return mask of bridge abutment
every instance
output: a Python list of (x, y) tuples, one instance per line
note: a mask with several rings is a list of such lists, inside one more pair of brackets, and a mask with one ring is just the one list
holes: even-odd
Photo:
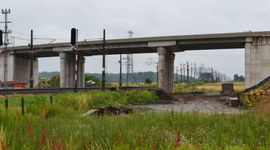
[[(64, 88), (73, 87), (75, 86), (75, 65), (76, 63), (75, 58), (75, 54), (71, 52), (60, 52), (59, 57), (60, 55), (60, 87)], [(79, 56), (78, 76), (78, 87), (85, 87), (85, 82), (84, 67), (85, 59), (83, 56)]]
[(159, 80), (158, 87), (164, 91), (165, 92), (169, 94), (173, 93), (174, 75), (174, 64), (175, 54), (172, 53), (174, 52), (171, 52), (163, 47), (160, 47), (157, 49), (159, 58), (158, 57), (159, 63), (158, 68), (159, 66), (158, 74)]

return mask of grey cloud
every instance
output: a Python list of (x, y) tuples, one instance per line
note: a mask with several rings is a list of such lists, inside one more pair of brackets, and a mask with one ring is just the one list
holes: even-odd
[[(18, 32), (29, 33), (32, 28), (35, 36), (56, 38), (59, 41), (65, 41), (69, 40), (71, 27), (75, 27), (79, 28), (79, 35), (80, 39), (100, 38), (102, 35), (102, 29), (106, 28), (108, 38), (124, 38), (128, 37), (126, 31), (131, 29), (135, 32), (134, 37), (176, 35), (224, 32), (232, 32), (269, 30), (270, 18), (270, 1), (266, 0), (255, 1), (251, 0), (199, 0), (195, 1), (187, 0), (115, 0), (111, 1), (107, 0), (20, 0), (0, 0), (1, 8), (10, 8), (12, 12), (9, 19), (13, 22), (10, 26), (11, 29)], [(232, 51), (213, 51), (208, 56), (208, 52), (197, 51), (186, 54), (177, 53), (176, 63), (188, 59), (191, 61), (200, 63), (203, 61), (210, 65), (214, 64), (217, 68), (229, 74), (238, 73), (243, 74), (244, 70), (243, 65), (244, 60), (242, 51), (233, 52), (234, 56), (232, 56)], [(59, 70), (58, 66), (53, 64), (59, 64), (58, 58), (41, 59), (40, 64), (40, 70)], [(86, 64), (86, 71), (97, 72), (101, 71), (100, 63), (101, 59), (98, 57), (88, 57)], [(117, 62), (112, 66), (108, 66), (108, 71), (113, 72), (118, 72), (117, 60), (118, 56), (108, 56), (111, 60)], [(157, 57), (156, 53), (148, 55), (135, 55), (134, 57), (140, 59), (147, 60), (148, 57)], [(154, 70), (154, 68), (145, 68), (136, 66), (142, 62), (135, 59), (135, 67), (136, 71), (142, 71), (148, 69)], [(15, 40), (17, 44), (27, 44), (28, 41)], [(230, 57), (232, 61), (224, 63), (224, 59)], [(14, 36), (22, 36), (27, 37), (27, 35), (19, 35), (14, 32)], [(52, 65), (47, 65), (48, 59)], [(4, 17), (0, 14), (0, 21)]]

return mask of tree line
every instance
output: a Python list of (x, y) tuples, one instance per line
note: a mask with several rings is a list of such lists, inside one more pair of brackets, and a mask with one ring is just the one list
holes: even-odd
[[(194, 75), (191, 75), (191, 71), (189, 75), (182, 73), (181, 75), (180, 71), (176, 72), (175, 71), (174, 80), (176, 82), (185, 82), (189, 83), (204, 82), (218, 82), (222, 81), (222, 76), (218, 76), (212, 69), (200, 69), (204, 71), (198, 71), (198, 73)], [(38, 75), (40, 75), (40, 83), (47, 86), (48, 87), (59, 87), (60, 85), (60, 73), (58, 72), (42, 72)], [(133, 79), (128, 81), (135, 83), (137, 82), (144, 83), (148, 83), (157, 82), (158, 77), (156, 72), (149, 71), (147, 72), (137, 72), (133, 74)], [(101, 73), (86, 73), (85, 76), (86, 86), (88, 83), (86, 82), (90, 81), (94, 81), (98, 86), (101, 83), (102, 75)], [(119, 83), (120, 75), (119, 73), (107, 73), (106, 76), (106, 82), (109, 83)], [(241, 82), (245, 81), (245, 79), (243, 75), (234, 74), (234, 79), (231, 81), (237, 81)], [(123, 84), (127, 81), (127, 77), (126, 73), (122, 73), (122, 80)]]

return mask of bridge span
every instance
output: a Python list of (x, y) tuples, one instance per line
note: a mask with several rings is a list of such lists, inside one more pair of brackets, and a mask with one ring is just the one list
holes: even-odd
[[(173, 93), (174, 60), (175, 54), (173, 53), (179, 52), (196, 50), (227, 49), (245, 48), (245, 66), (246, 88), (251, 87), (270, 75), (270, 31), (265, 31), (263, 32), (246, 32), (230, 33), (208, 34), (193, 35), (171, 36), (150, 37), (140, 38), (106, 40), (106, 54), (109, 55), (117, 54), (144, 53), (158, 53), (159, 59), (159, 87), (168, 93)], [(38, 58), (45, 57), (51, 57), (60, 56), (60, 86), (64, 88), (74, 87), (75, 54), (67, 41), (66, 43), (58, 43), (35, 45), (33, 46), (34, 54), (34, 84), (38, 85)], [(29, 81), (30, 75), (30, 58), (31, 54), (29, 46), (18, 46), (16, 47), (10, 47), (8, 57), (8, 81)], [(78, 69), (79, 73), (79, 87), (84, 87), (84, 65), (86, 56), (101, 55), (102, 44), (102, 40), (95, 41), (79, 41), (78, 48), (80, 55), (80, 60)], [(0, 80), (3, 81), (4, 77), (4, 58), (3, 53), (0, 53)], [(4, 50), (1, 47), (0, 50)]]

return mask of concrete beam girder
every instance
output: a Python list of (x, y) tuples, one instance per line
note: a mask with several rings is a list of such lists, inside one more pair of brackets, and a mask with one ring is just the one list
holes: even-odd
[[(120, 39), (106, 40), (106, 44), (107, 54), (113, 54), (144, 53), (152, 53), (157, 52), (150, 49), (146, 48), (158, 48), (154, 46), (170, 48), (173, 47), (175, 51), (191, 50), (218, 49), (223, 49), (244, 48), (245, 46), (247, 36), (248, 37), (270, 37), (270, 32), (241, 32), (239, 33), (224, 33), (212, 34), (192, 35), (172, 36), (168, 36), (148, 37), (142, 38)], [(64, 48), (69, 47), (69, 41), (64, 43), (56, 43), (37, 45), (34, 46), (34, 50), (40, 49), (36, 56), (39, 57), (52, 57), (57, 56), (58, 51)], [(83, 41), (79, 42), (79, 49), (89, 56), (94, 55), (102, 55), (97, 51), (102, 48), (102, 40), (98, 40), (96, 41)], [(29, 46), (20, 46), (11, 48), (9, 49), (14, 52), (15, 55), (23, 55), (29, 53)], [(173, 45), (177, 45), (174, 48)], [(71, 51), (68, 48), (67, 51)], [(176, 44), (173, 43), (176, 41)]]
[(176, 46), (176, 41), (155, 41), (153, 42), (148, 42), (148, 47), (165, 47), (172, 46)]
[(53, 49), (52, 47), (52, 51), (57, 52), (65, 52), (72, 51), (74, 50), (70, 47), (60, 47), (62, 48), (58, 47), (54, 47)]

